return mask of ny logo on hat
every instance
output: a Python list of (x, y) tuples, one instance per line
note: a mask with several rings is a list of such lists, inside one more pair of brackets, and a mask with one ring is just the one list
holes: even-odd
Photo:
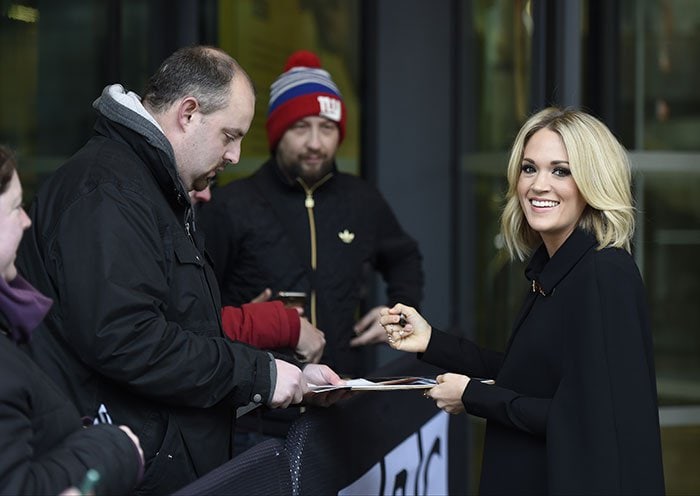
[(326, 96), (318, 96), (317, 98), (320, 108), (319, 115), (327, 118), (337, 122), (341, 121), (341, 104), (340, 100)]

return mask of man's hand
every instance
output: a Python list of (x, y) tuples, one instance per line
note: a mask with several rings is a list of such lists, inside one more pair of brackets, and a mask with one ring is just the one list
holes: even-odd
[(307, 382), (314, 385), (344, 385), (345, 383), (336, 372), (326, 365), (320, 364), (309, 364), (303, 368), (303, 374)]
[(295, 351), (302, 361), (309, 363), (319, 363), (325, 347), (326, 342), (325, 337), (323, 332), (313, 326), (307, 319), (300, 317), (300, 328), (299, 339)]
[[(340, 378), (336, 372), (326, 365), (310, 364), (304, 367), (303, 372), (309, 384), (320, 385), (344, 385), (345, 381)], [(354, 393), (348, 389), (342, 389), (319, 393), (310, 392), (304, 396), (304, 403), (310, 405), (326, 407), (331, 405), (340, 400), (350, 396)]]
[(257, 296), (250, 301), (250, 303), (257, 303), (269, 301), (272, 295), (272, 292), (270, 288), (266, 288)]
[(372, 309), (363, 316), (357, 323), (354, 329), (356, 336), (349, 342), (352, 347), (362, 346), (379, 343), (387, 342), (387, 334), (385, 330), (379, 322), (380, 314), (381, 310), (388, 308), (385, 306), (379, 306)]
[(291, 404), (301, 403), (304, 395), (309, 392), (307, 383), (307, 379), (299, 368), (292, 364), (283, 360), (275, 359), (277, 370), (277, 378), (273, 394), (272, 401), (269, 406), (273, 408), (285, 408)]

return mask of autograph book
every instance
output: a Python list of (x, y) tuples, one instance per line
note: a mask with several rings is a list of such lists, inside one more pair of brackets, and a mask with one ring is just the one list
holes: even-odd
[(396, 390), (419, 389), (427, 389), (431, 388), (437, 384), (435, 379), (426, 377), (410, 376), (401, 376), (399, 377), (383, 377), (367, 379), (361, 378), (347, 380), (345, 385), (340, 386), (324, 385), (317, 385), (309, 384), (309, 389), (313, 392), (318, 393), (341, 389), (348, 389), (356, 391), (379, 391)]

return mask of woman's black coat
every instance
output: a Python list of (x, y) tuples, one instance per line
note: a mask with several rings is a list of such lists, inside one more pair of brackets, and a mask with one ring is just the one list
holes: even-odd
[(126, 494), (136, 486), (142, 470), (136, 448), (127, 435), (114, 425), (100, 425), (84, 428), (77, 410), (59, 389), (6, 334), (7, 327), (0, 313), (0, 376), (0, 437), (2, 444), (0, 455), (0, 494), (57, 494), (71, 486), (78, 486), (89, 468), (94, 468), (102, 475), (97, 489), (100, 494)]
[(609, 248), (597, 250), (596, 239), (577, 229), (550, 260), (543, 246), (535, 253), (526, 271), (531, 286), (504, 354), (483, 350), (470, 341), (434, 330), (424, 360), (474, 378), (494, 378), (495, 386), (476, 380), (470, 381), (462, 398), (467, 412), (487, 419), (481, 482), (481, 494), (663, 494), (664, 487), (652, 342), (644, 286), (632, 257), (625, 250)]

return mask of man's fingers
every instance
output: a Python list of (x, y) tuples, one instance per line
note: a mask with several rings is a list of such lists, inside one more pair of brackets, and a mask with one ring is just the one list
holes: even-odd
[(251, 300), (251, 303), (258, 303), (268, 301), (271, 297), (272, 293), (270, 289), (268, 287), (264, 290), (257, 296)]

